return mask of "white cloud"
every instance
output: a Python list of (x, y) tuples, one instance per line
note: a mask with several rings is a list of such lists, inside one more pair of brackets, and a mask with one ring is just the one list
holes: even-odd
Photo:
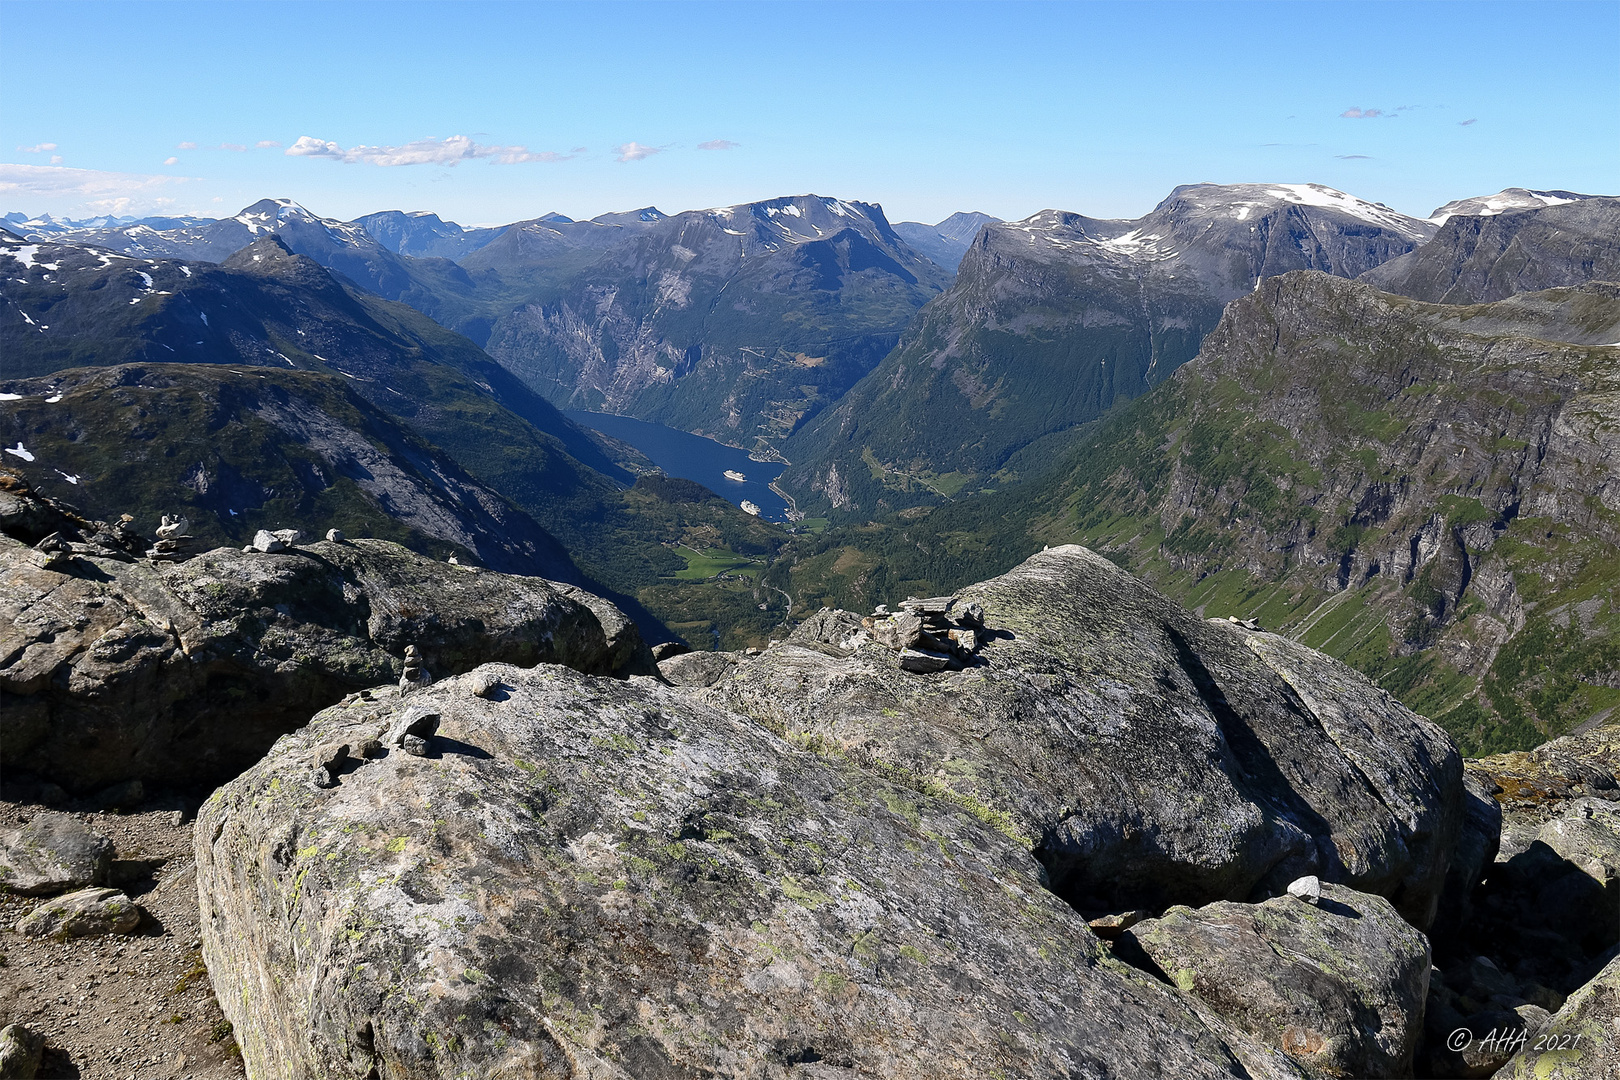
[(218, 149), (235, 152), (245, 152), (247, 148), (243, 144), (226, 143), (222, 142)]
[(172, 156), (164, 160), (163, 164), (166, 166), (170, 166), (178, 164), (180, 159), (174, 156)]
[(135, 205), (135, 198), (125, 196), (113, 198), (90, 200), (86, 205), (101, 213), (116, 216), (122, 215)]
[(280, 141), (274, 140), (259, 140), (254, 146), (259, 149), (280, 148), (284, 145)]
[(59, 155), (52, 155), (49, 159), (50, 164), (54, 166), (59, 165), (64, 161), (63, 157)]
[(1352, 107), (1340, 114), (1341, 118), (1361, 119), (1382, 118), (1396, 118), (1393, 114), (1377, 109), (1364, 109), (1357, 107)]
[(700, 150), (729, 150), (739, 148), (741, 144), (725, 139), (716, 139), (699, 143), (697, 147)]
[(661, 152), (664, 148), (651, 146), (647, 146), (631, 141), (615, 147), (616, 155), (616, 160), (622, 163), (637, 161)]
[(43, 142), (30, 147), (18, 146), (17, 149), (22, 152), (35, 154), (56, 151), (59, 145), (53, 142)]
[(50, 202), (58, 214), (74, 207), (86, 207), (99, 212), (122, 213), (133, 207), (160, 206), (174, 201), (160, 196), (162, 189), (190, 182), (192, 178), (172, 176), (135, 174), (61, 167), (13, 164), (0, 164), (0, 201), (14, 206), (21, 203)]
[(176, 145), (179, 150), (194, 150), (198, 149), (198, 144), (193, 141), (184, 141)]
[(475, 143), (470, 137), (457, 135), (441, 139), (421, 139), (399, 146), (371, 146), (359, 145), (346, 149), (334, 142), (303, 136), (283, 152), (288, 156), (321, 157), (352, 163), (366, 163), (381, 166), (428, 164), (453, 166), (465, 160), (486, 159), (503, 164), (564, 161), (570, 156), (547, 151), (535, 152), (523, 146), (500, 146)]

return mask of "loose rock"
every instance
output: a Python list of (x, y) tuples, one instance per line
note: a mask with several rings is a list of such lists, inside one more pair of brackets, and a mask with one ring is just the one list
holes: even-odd
[(502, 687), (499, 677), (492, 672), (484, 670), (480, 670), (469, 674), (466, 678), (466, 684), (470, 692), (475, 696), (487, 699), (493, 699), (498, 696)]
[(1322, 894), (1321, 881), (1316, 876), (1312, 875), (1300, 878), (1289, 884), (1287, 891), (1289, 895), (1301, 901), (1312, 904), (1319, 904)]
[(658, 663), (658, 672), (667, 681), (678, 686), (705, 687), (713, 684), (722, 678), (737, 665), (739, 658), (737, 654), (712, 652), (690, 652), (666, 659)]
[(900, 651), (899, 658), (900, 670), (913, 673), (926, 674), (945, 670), (951, 666), (952, 658), (948, 655), (907, 648)]
[(654, 660), (658, 662), (690, 652), (691, 648), (683, 642), (677, 641), (666, 641), (653, 646), (651, 651)]
[(257, 531), (251, 543), (251, 549), (263, 553), (277, 553), (285, 551), (288, 545), (280, 536), (273, 532), (261, 529)]
[(44, 812), (36, 814), (22, 829), (0, 833), (0, 887), (28, 895), (46, 895), (105, 882), (114, 853), (112, 841), (87, 829), (77, 817), (63, 813)]
[(1220, 902), (1197, 909), (1173, 906), (1161, 919), (1144, 922), (1125, 933), (1176, 984), (1255, 1037), (1276, 1044), (1314, 1075), (1371, 1078), (1410, 1076), (1422, 1022), (1431, 958), (1425, 936), (1408, 925), (1386, 899), (1331, 884), (1322, 886), (1320, 907), (1281, 896), (1257, 905)]
[(57, 897), (39, 906), (17, 923), (16, 932), (25, 936), (60, 940), (109, 934), (128, 934), (135, 930), (141, 919), (141, 910), (128, 896), (113, 888), (89, 888)]
[(406, 709), (388, 730), (385, 739), (386, 744), (402, 747), (406, 745), (406, 740), (413, 737), (423, 740), (430, 738), (437, 732), (441, 721), (440, 713), (425, 706), (416, 705)]

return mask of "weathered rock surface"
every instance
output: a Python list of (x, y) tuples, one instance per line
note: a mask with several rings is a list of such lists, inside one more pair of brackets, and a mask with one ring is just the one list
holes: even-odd
[(1200, 908), (1171, 907), (1162, 918), (1140, 924), (1125, 933), (1169, 978), (1257, 1039), (1282, 1048), (1315, 1075), (1372, 1078), (1410, 1076), (1419, 1036), (1430, 969), (1429, 943), (1382, 898), (1332, 884), (1322, 886), (1319, 900), (1310, 904), (1288, 895), (1254, 905), (1220, 902)]
[(20, 935), (61, 940), (110, 934), (128, 934), (137, 928), (141, 920), (141, 910), (128, 896), (116, 889), (91, 887), (57, 897), (42, 904), (18, 922), (16, 929)]
[(115, 849), (112, 841), (91, 831), (77, 818), (67, 814), (45, 812), (37, 814), (23, 828), (0, 833), (0, 888), (28, 895), (46, 895), (106, 882)]
[[(801, 751), (750, 721), (651, 680), (595, 680), (562, 667), (488, 667), (508, 691), (498, 702), (475, 695), (472, 680), (449, 679), (406, 697), (348, 698), (288, 737), (201, 809), (195, 831), (205, 959), (251, 1074), (282, 1078), (503, 1076), (586, 1077), (1257, 1077), (1298, 1075), (1294, 1066), (1171, 988), (1113, 959), (1082, 918), (1046, 888), (1043, 868), (1023, 848), (952, 801), (883, 780), (847, 761)], [(411, 707), (430, 707), (443, 717), (422, 758), (398, 753), (348, 766), (333, 789), (303, 783), (315, 750), (394, 726)]]
[(973, 669), (921, 676), (896, 671), (893, 652), (868, 643), (843, 659), (790, 639), (701, 691), (706, 700), (744, 713), (796, 741), (843, 755), (906, 783), (958, 801), (1035, 849), (1058, 892), (1082, 910), (1104, 911), (1270, 897), (1305, 873), (1388, 897), (1415, 926), (1430, 925), (1462, 814), (1461, 758), (1443, 733), (1344, 666), (1285, 639), (1227, 623), (1202, 621), (1093, 552), (1070, 545), (1039, 553), (1008, 574), (960, 591), (959, 602), (981, 605), (989, 637)]
[(0, 1030), (0, 1080), (34, 1080), (41, 1064), (45, 1042), (42, 1035), (21, 1024), (10, 1024)]
[(658, 670), (661, 677), (675, 686), (706, 687), (726, 676), (741, 659), (738, 654), (714, 652), (690, 652), (661, 660), (658, 664)]
[[(656, 670), (656, 662), (634, 621), (616, 606), (604, 598), (572, 584), (557, 582), (547, 582), (564, 596), (589, 609), (595, 616), (605, 635), (607, 647), (606, 671), (619, 675), (653, 674)], [(598, 674), (594, 669), (579, 668)]]
[(455, 674), (487, 661), (563, 663), (590, 672), (652, 669), (643, 642), (627, 619), (604, 634), (605, 601), (588, 606), (543, 580), (451, 567), (382, 541), (319, 542), (277, 555), (220, 548), (179, 563), (128, 562), (84, 554), (50, 563), (46, 555), (0, 536), (0, 726), (8, 772), (23, 769), (77, 792), (133, 778), (170, 786), (218, 782), (258, 759), (275, 739), (352, 690), (396, 680), (406, 645), (415, 644), (437, 675)]
[(1546, 1028), (1527, 1042), (1499, 1075), (1517, 1080), (1602, 1080), (1620, 1075), (1620, 956), (1615, 956), (1596, 977), (1571, 995)]

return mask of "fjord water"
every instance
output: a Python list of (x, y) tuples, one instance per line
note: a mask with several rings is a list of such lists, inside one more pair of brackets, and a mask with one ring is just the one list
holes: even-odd
[[(783, 470), (783, 463), (753, 460), (745, 451), (713, 440), (659, 424), (628, 417), (577, 410), (566, 410), (565, 415), (575, 422), (626, 442), (644, 454), (668, 475), (698, 482), (737, 505), (746, 500), (758, 505), (763, 519), (785, 523), (788, 504), (768, 486)], [(723, 476), (727, 470), (743, 473), (747, 480), (736, 481)]]

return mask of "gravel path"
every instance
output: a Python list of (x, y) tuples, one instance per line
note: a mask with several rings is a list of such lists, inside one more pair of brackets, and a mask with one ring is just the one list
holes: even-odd
[[(40, 1077), (115, 1080), (171, 1078), (222, 1080), (246, 1075), (201, 961), (190, 814), (180, 826), (174, 823), (175, 804), (128, 814), (80, 814), (89, 828), (114, 840), (117, 860), (163, 860), (157, 870), (121, 887), (147, 912), (134, 935), (82, 939), (61, 944), (26, 938), (15, 932), (16, 922), (46, 898), (0, 895), (0, 1026), (19, 1021), (46, 1036), (47, 1048)], [(0, 800), (0, 829), (15, 829), (45, 807)]]

